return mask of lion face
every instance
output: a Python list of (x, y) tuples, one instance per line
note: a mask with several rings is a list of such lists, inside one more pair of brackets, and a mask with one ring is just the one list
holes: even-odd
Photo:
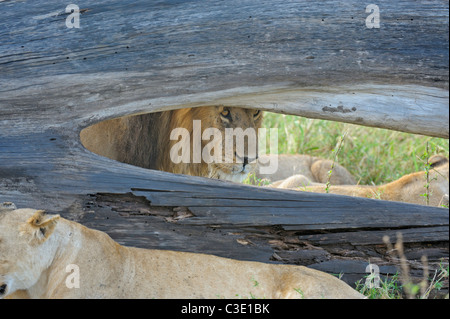
[(83, 130), (80, 134), (80, 138), (84, 146), (89, 150), (100, 155), (122, 162), (146, 168), (155, 169), (173, 173), (215, 178), (239, 182), (243, 181), (249, 172), (255, 168), (258, 155), (257, 133), (262, 121), (262, 112), (258, 110), (235, 107), (215, 106), (204, 106), (130, 116), (104, 121), (93, 125)]
[(34, 285), (48, 265), (55, 253), (56, 248), (53, 243), (47, 241), (48, 236), (52, 233), (55, 226), (55, 222), (59, 217), (46, 218), (44, 212), (31, 209), (21, 209), (4, 212), (0, 212), (0, 299), (18, 290), (27, 289)]
[[(257, 136), (262, 120), (262, 112), (259, 110), (254, 110), (239, 108), (214, 107), (215, 114), (213, 123), (217, 129), (221, 132), (218, 148), (222, 156), (221, 160), (213, 160), (208, 167), (208, 173), (209, 177), (238, 182), (242, 182), (251, 171), (254, 170), (258, 157), (258, 143)], [(226, 147), (231, 144), (232, 146), (232, 151), (228, 151)], [(218, 145), (213, 142), (213, 147)]]
[[(174, 160), (174, 156), (165, 159), (161, 169), (169, 172), (214, 178), (242, 183), (250, 171), (254, 170), (258, 159), (258, 130), (261, 126), (262, 118), (262, 112), (259, 110), (220, 106), (210, 106), (197, 108), (183, 109), (172, 111), (170, 125), (171, 129), (183, 128), (190, 138), (181, 139), (171, 138), (170, 150), (163, 153), (180, 155), (184, 160)], [(190, 151), (188, 155), (185, 150)]]

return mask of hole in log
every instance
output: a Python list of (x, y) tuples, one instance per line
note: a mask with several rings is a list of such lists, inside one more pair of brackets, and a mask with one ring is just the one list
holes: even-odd
[[(130, 116), (104, 121), (84, 129), (81, 133), (81, 141), (87, 149), (100, 155), (132, 165), (174, 173), (215, 178), (261, 186), (269, 185), (278, 188), (365, 197), (375, 199), (401, 201), (417, 204), (448, 207), (448, 140), (385, 130), (335, 122), (308, 119), (295, 116), (265, 112), (264, 117), (257, 109), (246, 109), (221, 106), (210, 106)], [(252, 154), (248, 136), (242, 137), (243, 151), (238, 150), (238, 138), (233, 137), (231, 152), (231, 163), (226, 163), (226, 129), (254, 130), (258, 133), (265, 129), (265, 150), (258, 144)], [(205, 162), (205, 154), (213, 155), (219, 153), (223, 163), (218, 163), (213, 156), (211, 163)], [(269, 168), (269, 173), (262, 172), (261, 167)], [(219, 131), (218, 138), (214, 134), (214, 130)], [(260, 158), (254, 162), (255, 153)], [(285, 155), (264, 155), (268, 153)]]
[(262, 112), (256, 109), (220, 106), (206, 106), (130, 116), (104, 121), (84, 129), (81, 133), (82, 144), (89, 150), (97, 154), (122, 162), (145, 168), (160, 170), (173, 173), (215, 178), (237, 182), (242, 182), (255, 167), (258, 156), (258, 130), (261, 126), (262, 120)]

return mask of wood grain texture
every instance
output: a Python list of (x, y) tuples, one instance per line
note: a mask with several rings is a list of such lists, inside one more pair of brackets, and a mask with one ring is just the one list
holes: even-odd
[(1, 3), (0, 16), (3, 28), (0, 47), (0, 75), (2, 119), (8, 114), (16, 114), (19, 105), (28, 110), (32, 108), (44, 115), (47, 109), (57, 123), (59, 113), (70, 110), (72, 120), (84, 118), (83, 124), (119, 115), (170, 108), (218, 103), (227, 103), (317, 118), (328, 119), (448, 138), (448, 1), (379, 1), (381, 24), (379, 29), (367, 29), (365, 6), (358, 1), (289, 2), (281, 1), (161, 1), (157, 2), (135, 1), (129, 6), (125, 0), (107, 1), (85, 1), (79, 29), (68, 29), (64, 23), (67, 16), (58, 1), (47, 1), (43, 3), (11, 1)]

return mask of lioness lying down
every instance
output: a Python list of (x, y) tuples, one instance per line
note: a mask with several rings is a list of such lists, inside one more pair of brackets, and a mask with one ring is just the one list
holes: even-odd
[[(333, 161), (308, 155), (296, 154), (284, 154), (276, 155), (268, 154), (266, 155), (260, 155), (257, 165), (257, 168), (254, 172), (256, 178), (269, 180), (271, 182), (277, 182), (298, 174), (305, 176), (311, 183), (326, 183), (328, 178), (328, 172), (332, 169)], [(352, 185), (356, 184), (354, 177), (349, 173), (347, 169), (335, 162), (330, 181), (332, 185)], [(266, 166), (266, 163), (272, 163), (277, 162), (277, 169), (274, 173), (268, 174), (262, 174), (258, 168)]]
[[(395, 181), (390, 183), (378, 186), (348, 185), (335, 185), (331, 184), (329, 188), (329, 193), (361, 197), (373, 198), (392, 201), (398, 201), (416, 204), (426, 204), (426, 197), (425, 199), (427, 179), (425, 170), (406, 175)], [(430, 158), (429, 162), (431, 166), (429, 173), (429, 205), (436, 206), (449, 205), (449, 163), (448, 159), (440, 155), (435, 155)], [(324, 193), (326, 188), (325, 184), (311, 182), (305, 175), (294, 175), (284, 180), (273, 183), (268, 186), (272, 187), (314, 192)]]
[[(55, 215), (47, 215), (42, 211), (31, 209), (18, 209), (0, 211), (0, 297), (64, 298), (233, 298), (252, 295), (263, 298), (360, 298), (364, 297), (343, 282), (328, 274), (301, 266), (279, 265), (239, 261), (202, 254), (142, 249), (121, 246), (112, 240), (106, 233), (90, 229)], [(75, 269), (79, 271), (79, 287), (75, 281)]]

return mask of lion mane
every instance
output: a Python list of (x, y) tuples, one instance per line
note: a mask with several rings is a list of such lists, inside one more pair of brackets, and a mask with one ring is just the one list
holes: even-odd
[[(204, 150), (205, 146), (212, 141), (201, 138), (207, 128), (217, 129), (222, 138), (216, 141), (216, 146), (221, 152), (225, 146), (225, 128), (248, 130), (253, 128), (256, 132), (261, 127), (262, 117), (261, 111), (236, 107), (216, 106), (205, 106), (203, 107), (189, 108), (153, 113), (129, 116), (105, 121), (90, 126), (81, 131), (80, 138), (83, 145), (89, 150), (97, 154), (122, 162), (141, 167), (160, 170), (173, 173), (215, 178), (239, 182), (243, 181), (250, 171), (254, 170), (258, 156), (256, 147), (255, 152), (251, 152), (249, 145), (251, 139), (249, 137), (245, 139), (244, 153), (240, 152), (233, 143), (233, 160), (226, 162), (222, 151), (222, 161), (206, 162), (202, 155), (199, 161), (194, 161), (194, 149), (196, 141), (194, 134), (194, 120), (201, 121), (200, 150)], [(171, 150), (179, 141), (170, 137), (175, 128), (181, 128), (189, 132), (189, 145), (185, 145), (191, 155), (189, 161), (176, 163), (170, 158)]]

